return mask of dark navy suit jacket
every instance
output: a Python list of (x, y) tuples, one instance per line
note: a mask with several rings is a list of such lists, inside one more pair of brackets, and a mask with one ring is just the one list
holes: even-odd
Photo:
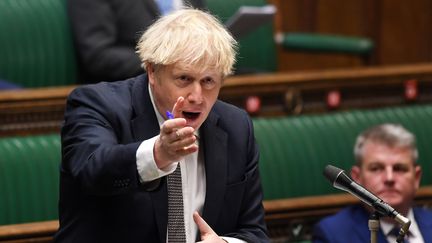
[[(336, 214), (325, 218), (315, 225), (313, 232), (313, 242), (316, 243), (370, 243), (370, 232), (368, 228), (368, 222), (370, 214), (362, 205), (356, 205), (354, 206), (350, 206), (342, 210)], [(423, 237), (425, 243), (432, 243), (432, 212), (421, 208), (413, 208), (414, 216)], [(378, 243), (388, 243), (381, 229), (378, 233)]]
[[(136, 163), (136, 150), (142, 141), (159, 134), (159, 125), (148, 94), (148, 79), (146, 74), (124, 81), (83, 86), (76, 89), (68, 96), (64, 125), (62, 129), (62, 159), (60, 182), (60, 200), (59, 204), (60, 228), (55, 237), (56, 242), (166, 242), (167, 216), (167, 198), (166, 177), (144, 184), (140, 184)], [(207, 188), (202, 216), (217, 234), (243, 239), (249, 242), (268, 242), (262, 203), (263, 196), (258, 168), (259, 153), (254, 137), (252, 123), (245, 111), (218, 100), (200, 129), (200, 149), (204, 149), (204, 153)]]

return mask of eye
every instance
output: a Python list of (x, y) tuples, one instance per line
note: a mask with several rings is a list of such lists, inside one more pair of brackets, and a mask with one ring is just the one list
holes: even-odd
[(190, 80), (190, 78), (189, 77), (185, 75), (181, 75), (181, 77), (180, 75), (178, 79), (182, 80), (180, 81), (185, 81), (185, 82)]
[(201, 82), (204, 88), (207, 89), (211, 89), (215, 87), (216, 85), (216, 81), (213, 79), (209, 77), (205, 78), (201, 81)]
[(179, 87), (183, 87), (188, 85), (191, 81), (192, 83), (192, 78), (190, 76), (186, 75), (178, 75), (175, 80), (177, 81), (175, 81)]
[(409, 167), (407, 165), (401, 164), (397, 164), (393, 166), (393, 171), (396, 172), (401, 172), (401, 173), (409, 171)]
[(369, 171), (372, 172), (378, 172), (383, 171), (384, 167), (378, 164), (372, 164), (374, 165), (370, 165), (368, 168)]

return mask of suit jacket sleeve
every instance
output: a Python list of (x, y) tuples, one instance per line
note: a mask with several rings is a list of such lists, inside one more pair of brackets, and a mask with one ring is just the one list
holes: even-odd
[(67, 101), (64, 124), (61, 131), (62, 149), (62, 172), (80, 183), (82, 189), (86, 194), (101, 195), (111, 195), (125, 192), (139, 185), (136, 163), (136, 150), (141, 142), (133, 142), (130, 130), (127, 125), (130, 121), (127, 100), (131, 100), (125, 95), (114, 96), (111, 92), (121, 92), (117, 90), (111, 90), (101, 85), (93, 86), (89, 87), (81, 87), (72, 92)]

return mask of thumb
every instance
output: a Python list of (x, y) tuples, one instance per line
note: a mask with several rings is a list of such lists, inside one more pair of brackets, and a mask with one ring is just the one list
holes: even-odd
[(199, 214), (199, 213), (195, 211), (193, 214), (193, 218), (198, 227), (199, 231), (200, 231), (201, 239), (204, 240), (212, 236), (215, 236), (216, 234), (212, 229)]

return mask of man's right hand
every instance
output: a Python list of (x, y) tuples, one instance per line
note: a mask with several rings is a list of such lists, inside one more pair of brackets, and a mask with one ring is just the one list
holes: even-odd
[[(163, 168), (174, 162), (181, 160), (185, 156), (198, 151), (198, 146), (195, 142), (197, 138), (195, 137), (194, 132), (194, 128), (186, 126), (186, 120), (183, 118), (177, 118), (173, 117), (175, 118), (167, 120), (162, 124), (159, 137), (156, 141), (154, 147), (154, 157), (157, 165), (159, 169)], [(173, 114), (177, 115), (181, 113), (181, 109), (184, 99), (183, 97), (179, 97), (173, 108)]]

